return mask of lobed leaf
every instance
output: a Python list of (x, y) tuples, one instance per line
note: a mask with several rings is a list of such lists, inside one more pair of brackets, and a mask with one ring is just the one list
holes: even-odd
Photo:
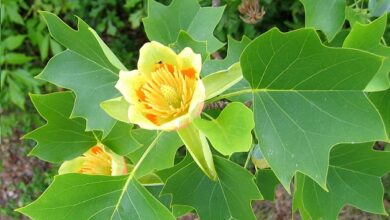
[(38, 157), (46, 161), (53, 162), (60, 162), (71, 159), (82, 154), (90, 148), (97, 144), (97, 141), (92, 132), (85, 132), (85, 121), (80, 118), (69, 119), (73, 107), (74, 99), (72, 92), (61, 92), (44, 95), (31, 95), (31, 99), (35, 107), (39, 113), (47, 122), (47, 124), (25, 135), (24, 138), (33, 139), (38, 143), (30, 153), (30, 154)]
[(309, 176), (326, 189), (326, 179), (328, 168), (329, 152), (332, 146), (339, 143), (362, 142), (387, 139), (382, 119), (363, 91), (382, 64), (382, 59), (372, 54), (352, 49), (341, 49), (329, 48), (322, 45), (314, 30), (303, 29), (286, 33), (282, 33), (276, 29), (272, 29), (251, 42), (244, 51), (240, 59), (244, 77), (252, 87), (250, 91), (253, 95), (253, 107), (255, 118), (255, 132), (260, 142), (260, 147), (264, 156), (285, 188), (289, 191), (289, 184), (295, 172), (299, 171)]
[(207, 49), (210, 54), (222, 47), (224, 45), (212, 34), (221, 17), (225, 7), (200, 7), (200, 6), (197, 0), (186, 0), (188, 1), (176, 0), (172, 1), (170, 5), (166, 6), (153, 0), (148, 0), (148, 17), (144, 18), (143, 21), (146, 33), (150, 41), (154, 40), (166, 45), (176, 42), (181, 30), (186, 31), (195, 41), (207, 41)]

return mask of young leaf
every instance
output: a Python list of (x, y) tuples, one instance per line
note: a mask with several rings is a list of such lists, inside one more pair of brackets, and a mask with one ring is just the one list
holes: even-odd
[[(178, 135), (174, 132), (165, 132), (161, 134), (161, 135), (153, 149), (148, 154), (143, 162), (140, 166), (137, 172), (137, 176), (141, 177), (153, 171), (165, 169), (173, 166), (176, 153), (179, 147), (183, 145)], [(144, 145), (127, 156), (135, 163), (139, 160), (144, 153), (148, 145), (156, 138), (157, 132), (155, 131), (140, 129), (136, 129), (132, 130), (133, 137), (140, 143)]]
[(254, 126), (253, 112), (243, 104), (238, 102), (234, 102), (225, 107), (218, 117), (217, 119), (206, 120), (199, 118), (194, 120), (193, 122), (198, 129), (203, 132), (212, 144), (214, 148), (224, 155), (230, 155), (236, 152), (244, 152), (249, 151), (252, 144), (252, 136), (251, 132)]
[(116, 121), (104, 112), (100, 105), (101, 102), (111, 98), (119, 96), (119, 92), (114, 86), (119, 77), (115, 73), (99, 64), (88, 59), (70, 50), (67, 50), (55, 56), (50, 60), (42, 72), (37, 78), (47, 81), (59, 86), (71, 89), (75, 92), (76, 96), (75, 105), (71, 117), (81, 116), (86, 119), (87, 123), (86, 129), (89, 131), (92, 130), (102, 130), (105, 137), (114, 126)]
[(26, 35), (14, 35), (16, 36), (11, 36), (7, 38), (3, 41), (4, 45), (8, 50), (12, 50), (16, 49), (21, 46), (23, 42), (26, 37)]
[(381, 117), (365, 95), (364, 89), (382, 64), (381, 58), (372, 54), (353, 49), (343, 49), (329, 48), (322, 45), (314, 30), (304, 29), (282, 34), (278, 29), (272, 29), (251, 42), (244, 51), (240, 59), (244, 77), (250, 84), (253, 90), (249, 90), (253, 95), (253, 107), (255, 118), (255, 131), (260, 141), (260, 146), (264, 156), (283, 185), (288, 190), (291, 179), (295, 172), (300, 171), (311, 177), (325, 189), (328, 166), (328, 161), (330, 148), (337, 143), (362, 142), (387, 139)]
[(390, 170), (390, 152), (381, 152), (372, 150), (372, 143), (364, 143), (352, 145), (344, 144), (336, 146), (331, 152), (328, 178), (327, 183), (329, 192), (325, 191), (313, 181), (309, 178), (302, 174), (298, 174), (295, 183), (296, 187), (296, 191), (294, 195), (294, 209), (298, 208), (308, 215), (305, 219), (321, 219), (328, 220), (336, 219), (339, 212), (344, 205), (349, 204), (368, 212), (387, 215), (383, 203), (383, 194), (384, 192), (380, 177)]
[(304, 6), (305, 12), (305, 27), (312, 27), (323, 32), (327, 37), (328, 41), (331, 41), (341, 29), (344, 23), (345, 17), (346, 1), (344, 0), (300, 0)]
[(210, 180), (198, 167), (194, 162), (191, 163), (179, 170), (167, 180), (166, 184), (162, 192), (164, 194), (168, 193), (172, 194), (172, 204), (193, 206), (197, 213), (202, 220), (227, 219), (233, 219), (246, 220), (255, 219), (251, 206), (251, 201), (263, 198), (262, 197), (253, 180), (253, 176), (243, 168), (236, 164), (228, 160), (218, 157), (214, 157), (217, 171), (219, 177), (217, 181)]
[(389, 77), (390, 67), (390, 47), (385, 46), (380, 42), (382, 37), (386, 30), (387, 18), (386, 14), (371, 23), (366, 25), (364, 24), (356, 23), (347, 37), (344, 42), (343, 47), (348, 48), (354, 48), (364, 50), (384, 57), (383, 64), (377, 73), (367, 86), (365, 90), (370, 92), (377, 91), (385, 90), (390, 88), (390, 81)]
[(378, 92), (369, 93), (369, 97), (376, 107), (381, 115), (387, 131), (388, 141), (386, 142), (390, 142), (390, 89), (387, 90)]
[(248, 37), (244, 36), (243, 37), (240, 42), (238, 41), (229, 36), (228, 39), (228, 43), (227, 56), (222, 60), (218, 60), (216, 59), (212, 60), (208, 60), (203, 64), (201, 73), (203, 77), (213, 73), (223, 70), (227, 70), (230, 66), (238, 62), (241, 54), (244, 49), (251, 41)]
[(155, 198), (141, 185), (135, 179), (131, 179), (127, 176), (100, 176), (76, 174), (67, 174), (56, 176), (53, 183), (49, 187), (37, 200), (25, 207), (16, 210), (34, 219), (40, 220), (41, 219), (128, 219), (147, 220), (154, 219), (171, 220), (175, 219), (168, 209)]
[(163, 44), (168, 45), (175, 42), (177, 39), (181, 30), (186, 31), (195, 41), (207, 41), (207, 48), (209, 53), (213, 53), (224, 45), (212, 34), (221, 17), (225, 7), (200, 7), (200, 6), (197, 0), (189, 0), (185, 1), (179, 0), (173, 0), (169, 6), (163, 5), (153, 0), (148, 0), (148, 17), (142, 20), (149, 40), (157, 41)]
[(38, 157), (44, 160), (52, 162), (61, 162), (65, 160), (68, 160), (80, 155), (96, 144), (97, 142), (92, 132), (85, 132), (85, 121), (80, 118), (69, 119), (73, 107), (74, 97), (71, 92), (61, 92), (44, 95), (31, 95), (31, 100), (39, 113), (47, 122), (47, 124), (25, 135), (24, 138), (33, 139), (38, 142), (37, 144), (30, 154)]

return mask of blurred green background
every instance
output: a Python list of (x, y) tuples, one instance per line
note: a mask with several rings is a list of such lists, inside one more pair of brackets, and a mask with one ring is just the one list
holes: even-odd
[[(35, 143), (19, 139), (26, 133), (44, 123), (34, 109), (28, 97), (28, 93), (46, 93), (61, 90), (61, 89), (33, 78), (40, 73), (50, 58), (65, 49), (51, 38), (44, 22), (39, 14), (39, 10), (51, 11), (59, 16), (73, 27), (77, 26), (75, 16), (79, 16), (97, 31), (97, 32), (128, 69), (135, 68), (138, 55), (138, 50), (147, 40), (142, 25), (142, 18), (146, 16), (147, 0), (97, 0), (93, 1), (75, 0), (1, 0), (0, 65), (1, 73), (0, 84), (1, 88), (0, 101), (1, 126), (0, 165), (0, 219), (25, 219), (13, 209), (27, 204), (37, 198), (50, 183), (57, 170), (57, 166), (26, 156)], [(264, 7), (265, 15), (256, 24), (247, 24), (241, 18), (238, 10), (241, 0), (200, 0), (200, 5), (209, 6), (213, 4), (227, 5), (223, 18), (214, 33), (221, 41), (226, 42), (228, 34), (238, 40), (244, 35), (253, 38), (265, 31), (275, 26), (284, 31), (300, 28), (304, 26), (304, 16), (303, 5), (297, 0), (260, 0), (260, 6)], [(254, 208), (259, 219), (288, 219), (291, 214), (291, 202), (289, 196), (280, 188), (276, 195), (277, 199), (276, 204), (262, 202), (255, 204)], [(370, 216), (351, 208), (347, 208), (343, 212), (344, 218), (373, 219), (381, 217)], [(386, 188), (386, 201), (390, 200), (390, 178), (386, 177), (384, 181)], [(216, 57), (224, 55), (227, 48), (223, 48)], [(387, 31), (386, 41), (390, 43), (390, 33)], [(167, 5), (169, 0), (158, 1)], [(346, 23), (345, 30), (350, 27)]]

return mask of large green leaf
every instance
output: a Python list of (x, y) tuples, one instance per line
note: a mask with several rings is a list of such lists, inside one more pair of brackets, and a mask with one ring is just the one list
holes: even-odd
[(350, 33), (347, 37), (344, 42), (343, 47), (348, 48), (354, 48), (364, 50), (384, 57), (384, 62), (380, 69), (371, 81), (367, 86), (365, 90), (368, 91), (376, 91), (385, 90), (390, 88), (390, 81), (389, 77), (390, 67), (390, 47), (385, 46), (380, 42), (383, 35), (386, 29), (387, 19), (386, 14), (367, 25), (358, 23), (356, 23), (353, 27)]
[(346, 0), (299, 0), (303, 3), (305, 11), (305, 27), (312, 27), (323, 32), (327, 37), (328, 41), (331, 41), (342, 28), (345, 18)]
[(17, 210), (20, 212), (34, 219), (54, 219), (58, 220), (79, 219), (113, 219), (117, 220), (124, 219), (140, 220), (161, 219), (175, 219), (168, 209), (155, 198), (142, 186), (134, 179), (131, 179), (127, 176), (99, 176), (75, 174), (67, 174), (55, 177), (54, 181), (44, 193), (41, 197), (29, 205)]
[(114, 86), (119, 77), (115, 73), (99, 64), (84, 57), (70, 50), (66, 50), (52, 58), (42, 72), (37, 78), (45, 80), (59, 86), (71, 89), (76, 93), (76, 99), (73, 111), (71, 117), (83, 116), (87, 121), (86, 130), (102, 130), (105, 136), (107, 135), (114, 125), (117, 122), (112, 118), (100, 107), (100, 103), (111, 98), (119, 96), (119, 91), (116, 90)]
[(38, 157), (44, 160), (52, 162), (61, 162), (65, 160), (68, 160), (80, 155), (98, 143), (92, 132), (85, 132), (85, 121), (80, 118), (69, 119), (73, 107), (74, 97), (71, 92), (61, 92), (44, 95), (31, 95), (31, 99), (35, 107), (39, 113), (47, 122), (47, 124), (25, 135), (24, 138), (33, 139), (38, 142), (37, 144), (30, 154)]
[(48, 26), (51, 36), (61, 44), (65, 47), (77, 53), (81, 56), (85, 57), (107, 69), (111, 70), (113, 72), (119, 73), (119, 70), (124, 70), (126, 69), (116, 56), (112, 52), (107, 46), (99, 37), (96, 32), (85, 23), (82, 19), (78, 18), (78, 30), (74, 30), (66, 24), (58, 17), (54, 14), (46, 11), (42, 11), (40, 12)]
[(57, 85), (71, 89), (76, 93), (76, 100), (74, 110), (71, 117), (84, 117), (87, 121), (86, 130), (99, 130), (103, 131), (103, 136), (106, 136), (115, 124), (115, 120), (109, 117), (99, 106), (102, 101), (119, 96), (118, 91), (113, 87), (118, 78), (119, 70), (124, 70), (126, 69), (116, 57), (98, 36), (95, 31), (91, 28), (82, 20), (78, 18), (78, 30), (72, 29), (54, 14), (47, 12), (41, 12), (42, 15), (48, 26), (50, 32), (54, 39), (70, 50), (59, 54), (52, 59), (50, 61), (39, 78), (48, 81)]
[(381, 115), (386, 127), (388, 137), (387, 142), (390, 142), (390, 89), (387, 90), (378, 92), (376, 92), (370, 93), (369, 96), (370, 99), (374, 104), (377, 108)]
[[(183, 144), (176, 132), (164, 132), (160, 137), (154, 148), (150, 152), (140, 166), (137, 172), (137, 176), (143, 176), (153, 171), (165, 169), (173, 166), (176, 153), (179, 147), (183, 145)], [(132, 134), (137, 141), (143, 145), (137, 150), (127, 156), (135, 163), (139, 160), (144, 153), (148, 145), (156, 138), (157, 132), (155, 131), (140, 129), (133, 129)]]
[(242, 40), (238, 41), (229, 36), (228, 39), (228, 45), (227, 54), (225, 58), (221, 60), (213, 59), (215, 60), (208, 60), (203, 64), (201, 73), (203, 77), (213, 73), (218, 72), (216, 71), (226, 70), (232, 65), (239, 61), (240, 56), (245, 47), (249, 44), (251, 40), (245, 36), (243, 36)]
[(334, 147), (331, 152), (328, 178), (327, 179), (328, 192), (325, 191), (313, 181), (309, 178), (302, 174), (298, 174), (295, 182), (296, 190), (294, 197), (294, 209), (298, 208), (307, 215), (303, 219), (318, 219), (331, 220), (336, 219), (339, 212), (344, 205), (349, 204), (368, 212), (380, 214), (386, 214), (383, 203), (383, 194), (384, 192), (380, 177), (390, 170), (390, 152), (381, 152), (372, 150), (372, 143), (364, 143), (352, 145), (345, 144)]
[(282, 34), (278, 29), (272, 29), (251, 42), (244, 51), (240, 59), (244, 77), (250, 83), (253, 96), (253, 105), (256, 125), (255, 130), (264, 156), (283, 185), (289, 191), (289, 184), (295, 172), (299, 171), (311, 177), (325, 189), (328, 166), (329, 152), (332, 146), (338, 143), (361, 142), (386, 139), (386, 135), (381, 117), (367, 98), (363, 90), (382, 64), (381, 58), (372, 54), (352, 49), (329, 48), (322, 45), (314, 30), (304, 29)]
[(169, 6), (166, 6), (153, 0), (148, 0), (148, 16), (143, 21), (146, 33), (149, 39), (157, 41), (166, 45), (176, 42), (177, 39), (181, 30), (186, 31), (194, 40), (201, 41), (207, 41), (207, 48), (209, 53), (216, 51), (224, 45), (212, 34), (221, 17), (225, 7), (200, 7), (200, 6), (197, 0), (188, 0), (184, 1), (180, 0), (173, 0)]
[(172, 204), (193, 206), (197, 213), (202, 220), (227, 219), (231, 219), (246, 220), (255, 219), (251, 206), (251, 201), (263, 198), (262, 197), (253, 180), (253, 176), (248, 171), (236, 164), (228, 160), (218, 157), (214, 157), (219, 180), (215, 181), (210, 180), (198, 167), (193, 161), (178, 171), (168, 179), (162, 193), (168, 193), (172, 194)]
[(243, 104), (238, 102), (234, 102), (225, 107), (216, 119), (212, 118), (208, 118), (211, 120), (207, 120), (199, 118), (194, 120), (193, 122), (198, 129), (203, 132), (212, 144), (214, 148), (224, 155), (230, 155), (236, 152), (244, 152), (249, 151), (252, 144), (252, 134), (251, 132), (254, 127), (254, 120), (252, 111)]

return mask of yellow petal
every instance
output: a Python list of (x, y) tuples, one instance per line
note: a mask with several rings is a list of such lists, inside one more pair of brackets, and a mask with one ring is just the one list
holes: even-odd
[(191, 121), (194, 118), (199, 116), (202, 111), (204, 104), (204, 103), (206, 96), (205, 88), (203, 83), (202, 80), (198, 80), (196, 86), (192, 99), (190, 105), (189, 109), (189, 113), (191, 117)]
[(163, 63), (164, 64), (169, 64), (174, 66), (178, 66), (177, 56), (175, 52), (170, 48), (163, 45), (155, 41), (153, 41), (148, 43), (144, 44), (140, 50), (140, 54), (137, 66), (139, 71), (147, 76), (151, 76), (149, 75), (156, 69), (156, 65)]
[(180, 65), (180, 69), (185, 71), (186, 70), (193, 69), (195, 73), (195, 77), (198, 78), (201, 70), (202, 64), (202, 59), (200, 54), (195, 54), (191, 48), (187, 47), (186, 47), (178, 54)]
[(64, 162), (60, 167), (58, 171), (58, 172), (60, 175), (68, 173), (78, 173), (81, 168), (82, 168), (83, 164), (85, 161), (85, 157), (77, 157), (77, 158), (67, 161)]
[(127, 102), (132, 103), (136, 103), (138, 99), (136, 93), (136, 88), (139, 88), (145, 81), (144, 77), (141, 74), (138, 70), (133, 70), (131, 71), (120, 71), (119, 75), (119, 79), (115, 86), (121, 93)]

